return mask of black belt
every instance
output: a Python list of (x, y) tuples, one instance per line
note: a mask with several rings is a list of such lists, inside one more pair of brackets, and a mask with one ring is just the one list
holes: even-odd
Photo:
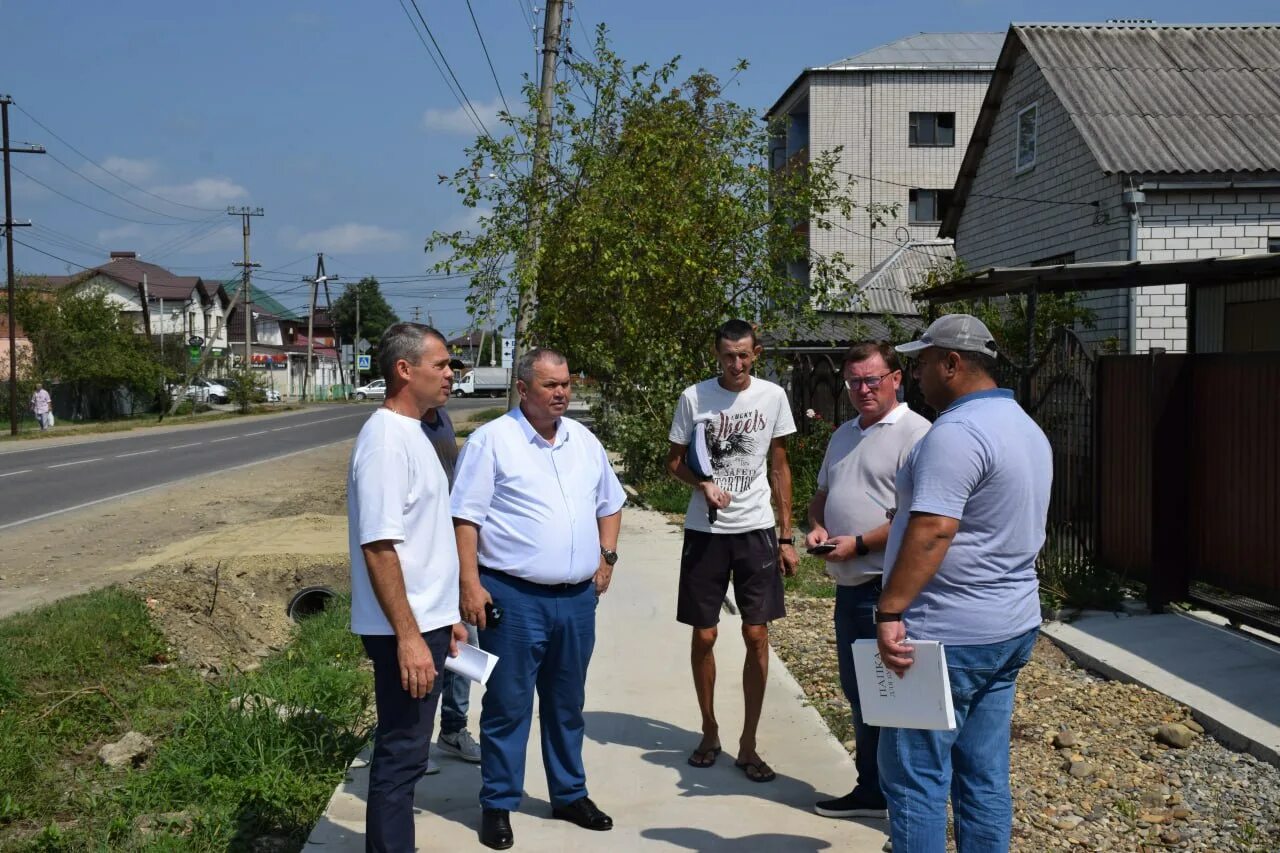
[(551, 583), (541, 583), (518, 577), (504, 571), (480, 565), (479, 570), (480, 574), (503, 575), (508, 579), (519, 584), (523, 584), (543, 590), (560, 591), (574, 590), (593, 582), (591, 578), (577, 582)]

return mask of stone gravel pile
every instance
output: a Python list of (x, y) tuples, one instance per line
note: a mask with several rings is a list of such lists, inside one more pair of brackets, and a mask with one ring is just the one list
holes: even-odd
[[(1185, 707), (1163, 695), (1137, 685), (1106, 680), (1077, 666), (1043, 636), (1019, 679), (1012, 729), (1011, 785), (1014, 803), (1014, 850), (1027, 851), (1071, 849), (1105, 851), (1280, 851), (1280, 770), (1249, 755), (1233, 752), (1207, 735)], [(847, 704), (839, 690), (834, 639), (831, 626), (833, 599), (790, 598), (787, 617), (770, 625), (773, 647), (837, 737), (852, 750)]]

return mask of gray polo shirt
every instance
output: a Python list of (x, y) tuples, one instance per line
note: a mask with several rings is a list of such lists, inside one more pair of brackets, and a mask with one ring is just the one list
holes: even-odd
[[(845, 422), (832, 435), (818, 475), (817, 487), (828, 494), (824, 514), (825, 526), (830, 536), (863, 534), (886, 523), (886, 507), (893, 507), (895, 502), (895, 475), (912, 449), (930, 427), (930, 422), (900, 402), (878, 422), (864, 431), (860, 425), (861, 417)], [(882, 573), (884, 552), (876, 551), (867, 555), (840, 562), (827, 561), (827, 573), (840, 585), (858, 585)]]

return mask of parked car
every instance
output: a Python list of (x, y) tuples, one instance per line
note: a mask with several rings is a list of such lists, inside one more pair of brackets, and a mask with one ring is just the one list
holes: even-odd
[(180, 394), (186, 399), (202, 403), (224, 404), (230, 402), (230, 390), (224, 385), (214, 381), (202, 378), (195, 378), (185, 389), (180, 385), (169, 386), (170, 393), (176, 395)]
[(355, 389), (354, 394), (355, 399), (361, 401), (368, 399), (384, 399), (386, 391), (385, 380), (379, 379)]

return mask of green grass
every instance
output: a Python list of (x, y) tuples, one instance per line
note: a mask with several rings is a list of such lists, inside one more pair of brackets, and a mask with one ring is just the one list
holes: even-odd
[[(784, 586), (786, 593), (794, 596), (816, 598), (835, 598), (835, 584), (826, 571), (826, 561), (818, 557), (807, 554), (801, 550), (799, 566), (796, 575), (785, 579)], [(797, 538), (801, 534), (797, 531)]]
[[(107, 589), (0, 622), (0, 850), (149, 849), (221, 850), (247, 848), (254, 838), (271, 837), (299, 849), (353, 756), (367, 740), (372, 689), (371, 676), (359, 668), (364, 653), (347, 628), (349, 609), (342, 605), (304, 622), (293, 644), (250, 674), (209, 683), (184, 667), (161, 669), (147, 666), (166, 654), (165, 642), (148, 620), (145, 605), (123, 592)], [(157, 751), (142, 769), (119, 771), (101, 767), (95, 756), (98, 748), (132, 728), (154, 739)], [(251, 693), (304, 712), (283, 719), (269, 706), (246, 712), (230, 708), (233, 699)], [(140, 823), (153, 826), (147, 833), (138, 832)]]
[(659, 480), (643, 483), (636, 486), (638, 492), (647, 506), (656, 511), (675, 514), (682, 514), (686, 512), (690, 496), (690, 487), (668, 477)]

